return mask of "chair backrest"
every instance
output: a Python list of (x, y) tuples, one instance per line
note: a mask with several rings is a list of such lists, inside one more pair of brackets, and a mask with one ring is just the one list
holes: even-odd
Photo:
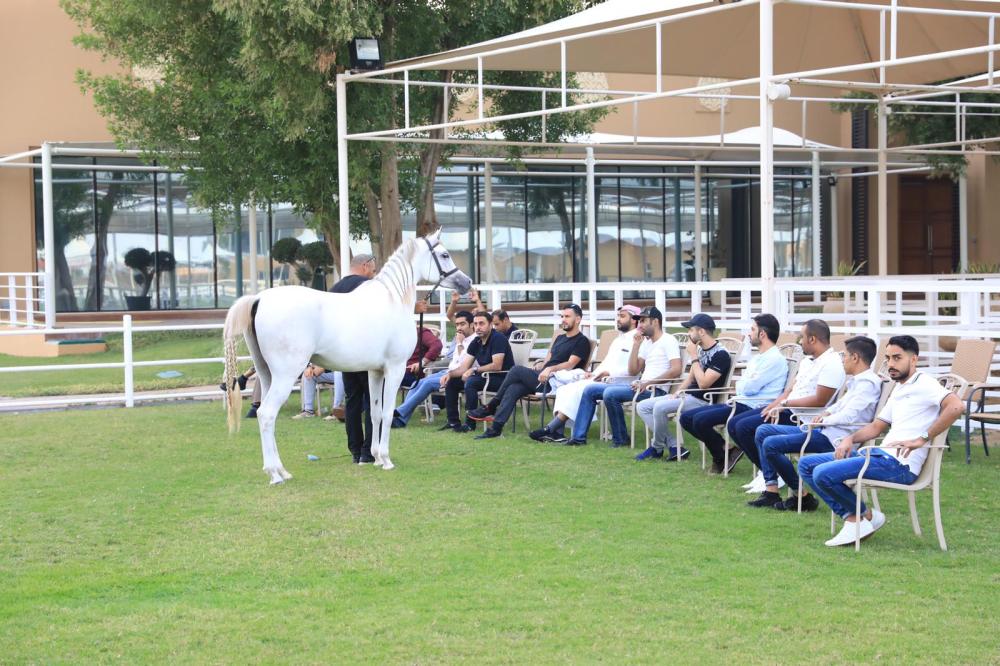
[(729, 353), (734, 362), (734, 363), (741, 352), (743, 347), (743, 342), (741, 339), (734, 337), (721, 337), (716, 338), (717, 342)]
[(520, 329), (520, 328), (510, 333), (509, 341), (525, 341), (529, 340), (533, 342), (537, 339), (537, 331), (530, 329)]
[(789, 344), (793, 344), (797, 345), (800, 335), (799, 331), (786, 331), (779, 333), (779, 337), (776, 343), (779, 347)]
[(803, 351), (800, 345), (796, 343), (787, 343), (781, 344), (779, 343), (778, 348), (780, 353), (787, 359), (793, 359), (797, 361), (801, 359), (804, 355)]
[(533, 346), (533, 341), (524, 340), (518, 341), (510, 341), (514, 364), (518, 366), (528, 366), (530, 362), (530, 356)]
[(942, 375), (937, 376), (939, 383), (948, 390), (961, 398), (965, 396), (969, 383), (965, 378), (953, 373), (947, 373)]
[[(996, 348), (996, 340), (960, 339), (957, 343), (951, 367), (950, 372), (963, 378), (970, 384), (984, 382), (988, 379), (993, 358)], [(960, 397), (965, 397), (963, 393)]]
[(610, 348), (615, 339), (621, 334), (616, 328), (604, 330), (601, 334), (595, 350), (591, 353), (592, 364), (596, 365), (605, 359)]

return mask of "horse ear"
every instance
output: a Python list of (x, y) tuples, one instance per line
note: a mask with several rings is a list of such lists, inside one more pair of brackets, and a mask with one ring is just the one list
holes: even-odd
[(441, 233), (441, 228), (439, 227), (425, 237), (433, 244), (434, 243), (439, 242)]

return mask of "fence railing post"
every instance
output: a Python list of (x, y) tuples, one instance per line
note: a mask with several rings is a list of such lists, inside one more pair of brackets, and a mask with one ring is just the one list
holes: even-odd
[(127, 314), (123, 316), (123, 351), (124, 373), (125, 401), (125, 406), (129, 408), (134, 407), (134, 375), (133, 356), (132, 333), (132, 316)]
[(36, 302), (35, 297), (36, 292), (33, 275), (29, 273), (25, 278), (26, 314), (28, 327), (33, 327), (35, 322), (34, 314)]
[(17, 318), (15, 277), (12, 275), (8, 275), (8, 308), (10, 325), (15, 326), (17, 323)]
[(873, 288), (866, 291), (867, 305), (867, 335), (873, 340), (878, 341), (878, 329), (880, 326), (880, 292)]

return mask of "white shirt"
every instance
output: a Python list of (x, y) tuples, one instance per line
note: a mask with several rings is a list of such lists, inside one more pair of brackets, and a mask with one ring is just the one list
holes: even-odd
[(876, 407), (881, 396), (882, 379), (869, 368), (863, 372), (847, 378), (847, 387), (843, 395), (827, 411), (827, 415), (823, 420), (822, 432), (832, 443), (860, 429), (863, 426), (849, 424), (868, 424), (874, 420)]
[(657, 341), (646, 340), (643, 344), (650, 343), (644, 354), (642, 345), (637, 356), (645, 360), (645, 366), (641, 376), (641, 381), (649, 381), (660, 377), (668, 371), (671, 360), (680, 358), (679, 344), (672, 334), (663, 333)]
[[(604, 359), (595, 370), (595, 374), (606, 372), (610, 382), (633, 379), (634, 377), (628, 373), (628, 362), (633, 345), (634, 331), (628, 331), (621, 334), (613, 340)], [(644, 359), (652, 343), (647, 338), (641, 343), (638, 355)]]
[(448, 370), (451, 371), (456, 369), (460, 366), (466, 355), (465, 352), (470, 336), (466, 337), (464, 342), (459, 342), (458, 334), (456, 334), (451, 344), (452, 350), (451, 359), (448, 366)]
[(910, 451), (908, 457), (902, 458), (896, 448), (887, 445), (895, 442), (915, 439), (925, 433), (939, 416), (941, 404), (949, 393), (934, 377), (922, 372), (917, 372), (903, 384), (897, 384), (878, 418), (891, 426), (883, 441), (882, 450), (896, 459), (903, 465), (908, 465), (913, 474), (918, 475), (928, 454), (928, 447), (923, 447)]
[(841, 356), (831, 347), (815, 359), (807, 357), (800, 361), (792, 388), (788, 396), (789, 400), (804, 398), (816, 395), (818, 386), (823, 386), (837, 391), (844, 383), (846, 376)]

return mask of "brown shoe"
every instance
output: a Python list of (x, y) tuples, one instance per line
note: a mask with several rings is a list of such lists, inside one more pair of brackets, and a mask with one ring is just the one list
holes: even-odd
[(330, 414), (325, 420), (331, 420), (335, 419), (341, 422), (345, 422), (345, 409), (342, 407), (333, 407)]

